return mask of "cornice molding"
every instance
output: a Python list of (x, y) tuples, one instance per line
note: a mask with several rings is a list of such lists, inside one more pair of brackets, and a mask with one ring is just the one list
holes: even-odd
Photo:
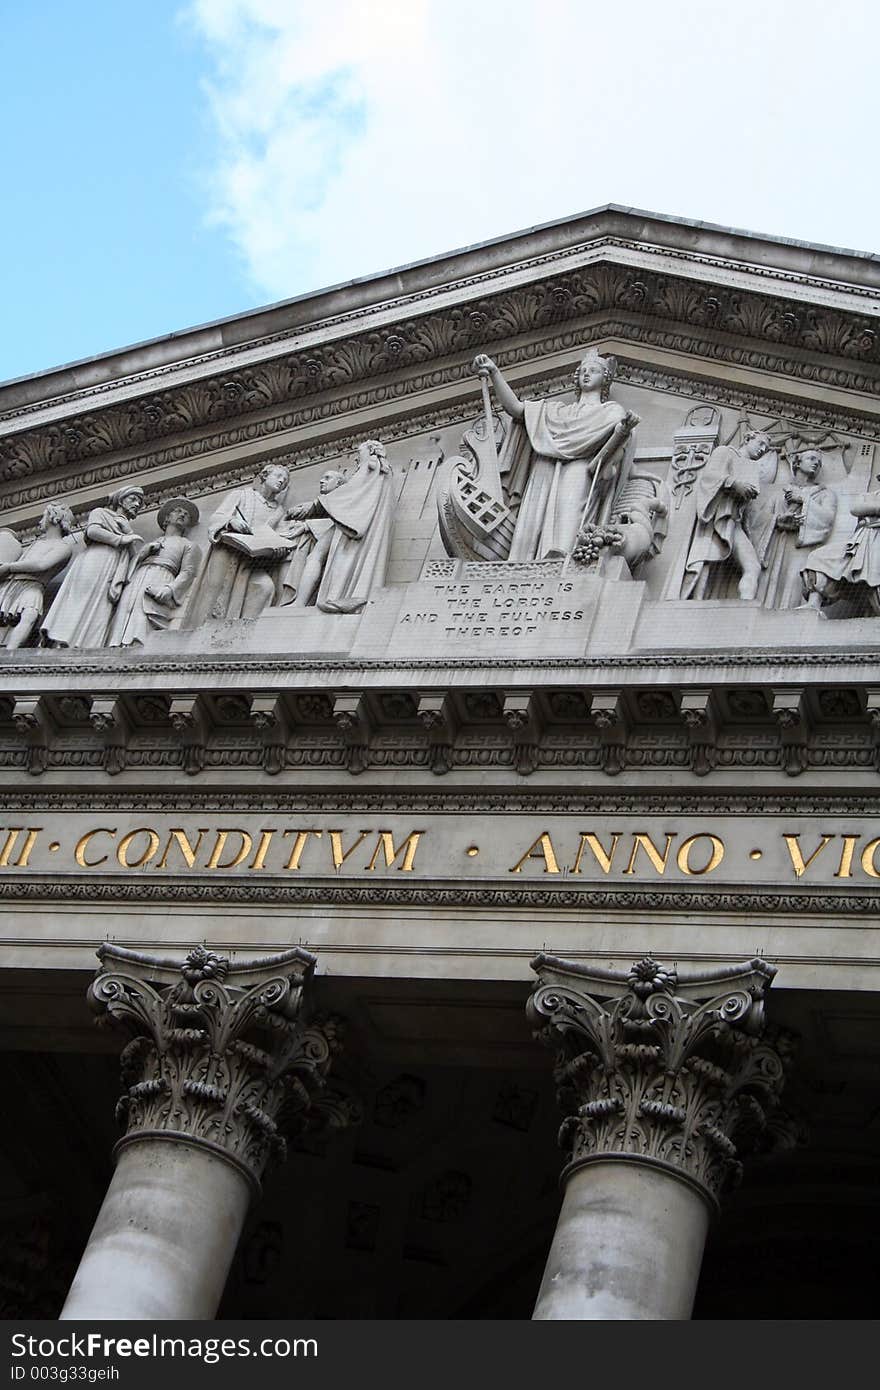
[[(551, 772), (592, 774), (598, 777), (613, 777), (628, 773), (662, 771), (686, 777), (748, 772), (767, 772), (798, 776), (823, 770), (858, 772), (874, 777), (880, 769), (873, 729), (865, 728), (858, 734), (848, 733), (845, 743), (833, 734), (791, 747), (766, 735), (713, 743), (711, 763), (697, 768), (693, 747), (684, 735), (634, 735), (609, 745), (591, 733), (563, 745), (529, 743), (529, 762), (524, 768), (516, 744), (494, 737), (449, 746), (443, 774), (490, 770), (523, 776)], [(244, 741), (183, 744), (171, 738), (140, 746), (114, 747), (112, 761), (100, 741), (59, 744), (45, 740), (0, 749), (0, 769), (40, 776), (77, 771), (111, 775), (168, 770), (198, 776), (231, 769), (267, 776), (330, 772), (346, 778), (369, 773), (378, 776), (404, 771), (438, 774), (429, 744), (411, 742), (382, 746), (358, 743), (352, 747), (338, 742), (280, 744), (268, 767), (265, 746), (256, 735)]]
[[(792, 672), (812, 668), (862, 666), (869, 678), (871, 664), (880, 660), (880, 645), (870, 645), (855, 651), (812, 651), (801, 649), (788, 652), (753, 650), (725, 652), (655, 652), (648, 650), (633, 655), (535, 659), (497, 658), (380, 659), (338, 660), (244, 655), (231, 652), (219, 658), (194, 654), (178, 658), (127, 658), (107, 652), (105, 660), (96, 659), (94, 652), (46, 650), (44, 660), (6, 661), (7, 654), (0, 651), (0, 675), (5, 679), (23, 677), (48, 692), (60, 689), (79, 675), (111, 678), (115, 692), (120, 674), (127, 677), (171, 675), (179, 686), (181, 676), (188, 677), (187, 685), (198, 684), (198, 677), (254, 673), (256, 687), (274, 687), (273, 676), (293, 673), (333, 675), (349, 689), (373, 685), (372, 674), (431, 672), (441, 684), (446, 673), (473, 671), (482, 675), (474, 684), (486, 687), (485, 672), (517, 671), (539, 685), (547, 683), (543, 676), (549, 671), (570, 673), (578, 686), (607, 683), (602, 677), (615, 669), (642, 672), (647, 685), (655, 684), (650, 673), (658, 668), (679, 672), (710, 668), (717, 672), (716, 683), (736, 684), (739, 671), (751, 668), (790, 668)], [(150, 689), (162, 688), (150, 678)], [(323, 680), (313, 688), (327, 688)], [(797, 684), (797, 674), (786, 678)], [(396, 679), (395, 687), (406, 683)]]
[[(732, 256), (695, 251), (691, 238), (686, 248), (606, 233), (538, 255), (524, 256), (472, 273), (428, 283), (405, 293), (369, 300), (356, 308), (284, 326), (279, 331), (238, 340), (129, 373), (113, 374), (110, 362), (142, 354), (155, 357), (156, 347), (170, 343), (171, 337), (106, 354), (97, 360), (106, 364), (106, 374), (101, 381), (0, 411), (0, 421), (19, 421), (54, 409), (71, 414), (79, 404), (111, 396), (139, 394), (139, 388), (160, 382), (170, 385), (183, 374), (211, 374), (216, 367), (233, 361), (243, 367), (271, 359), (275, 355), (366, 326), (382, 326), (403, 316), (424, 315), (439, 305), (455, 305), (487, 292), (540, 280), (550, 271), (581, 269), (603, 262), (640, 270), (672, 268), (680, 277), (712, 284), (719, 279), (737, 289), (770, 287), (786, 291), (802, 302), (875, 313), (880, 309), (880, 290), (876, 287)], [(257, 310), (238, 319), (288, 316), (336, 295), (333, 289), (304, 296), (301, 300)], [(232, 319), (173, 335), (176, 341), (218, 335)], [(399, 283), (401, 276), (389, 271), (361, 284), (369, 297), (371, 285)], [(74, 368), (61, 367), (36, 376), (47, 381), (73, 374)], [(0, 400), (21, 384), (12, 381), (9, 392), (0, 391)], [(488, 248), (476, 247), (472, 253), (486, 252), (487, 263), (491, 258)], [(768, 239), (765, 244), (777, 250), (779, 246)], [(870, 258), (857, 257), (860, 265)], [(460, 258), (453, 252), (450, 263)]]
[[(68, 474), (73, 465), (133, 451), (141, 471), (145, 447), (174, 435), (190, 443), (200, 431), (224, 420), (271, 421), (270, 433), (314, 423), (322, 411), (338, 415), (462, 380), (473, 352), (484, 346), (527, 336), (532, 354), (548, 352), (547, 338), (567, 324), (572, 347), (608, 334), (681, 351), (727, 366), (758, 368), (799, 380), (876, 395), (880, 371), (880, 331), (877, 314), (849, 312), (698, 281), (603, 261), (458, 304), (328, 343), (213, 376), (32, 429), (6, 433), (0, 441), (0, 477), (10, 482), (41, 474)], [(353, 399), (328, 399), (352, 387), (362, 388)], [(279, 427), (279, 415), (292, 423)], [(511, 366), (511, 353), (501, 359)]]
[[(325, 813), (370, 814), (401, 813), (457, 815), (491, 813), (512, 814), (655, 815), (859, 815), (880, 813), (880, 792), (821, 792), (809, 789), (796, 795), (756, 789), (747, 794), (673, 790), (660, 792), (624, 791), (613, 793), (580, 790), (528, 791), (517, 788), (499, 788), (476, 792), (458, 788), (445, 792), (414, 790), (357, 791), (349, 788), (303, 793), (301, 789), (200, 789), (189, 785), (174, 789), (174, 807), (182, 813), (204, 811), (320, 815)], [(100, 810), (122, 812), (168, 811), (169, 792), (109, 787), (76, 791), (0, 791), (0, 810), (54, 812)]]
[(0, 903), (62, 903), (74, 905), (126, 904), (232, 906), (289, 908), (295, 906), (508, 910), (513, 909), (573, 909), (583, 912), (692, 912), (729, 913), (741, 917), (743, 913), (827, 916), (831, 914), (869, 916), (879, 913), (876, 894), (843, 891), (819, 893), (795, 890), (754, 892), (745, 888), (713, 892), (634, 888), (551, 888), (526, 885), (514, 888), (485, 885), (479, 887), (378, 884), (276, 881), (168, 882), (119, 881), (107, 877), (99, 882), (83, 878), (12, 880), (0, 880)]

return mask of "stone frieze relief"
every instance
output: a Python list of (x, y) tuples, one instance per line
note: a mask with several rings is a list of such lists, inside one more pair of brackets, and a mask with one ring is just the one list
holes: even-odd
[[(639, 416), (612, 393), (618, 361), (591, 348), (581, 358), (567, 395), (520, 395), (488, 354), (474, 359), (484, 409), (461, 439), (461, 455), (425, 459), (422, 478), (396, 472), (382, 441), (365, 439), (349, 467), (326, 470), (312, 499), (288, 506), (289, 468), (275, 460), (220, 502), (207, 521), (204, 561), (189, 534), (199, 522), (199, 508), (185, 496), (170, 497), (158, 511), (159, 539), (148, 540), (132, 525), (146, 502), (140, 485), (124, 484), (88, 514), (78, 547), (72, 542), (70, 510), (50, 503), (31, 542), (0, 532), (0, 643), (13, 650), (28, 642), (69, 649), (145, 645), (168, 630), (205, 631), (206, 644), (236, 650), (236, 633), (228, 626), (286, 606), (291, 620), (310, 608), (337, 616), (385, 609), (390, 621), (370, 639), (387, 653), (493, 648), (500, 658), (539, 642), (543, 656), (585, 654), (588, 642), (613, 650), (639, 643), (635, 630), (644, 594), (668, 602), (737, 599), (772, 610), (801, 609), (838, 619), (880, 616), (880, 492), (872, 489), (873, 444), (849, 442), (826, 423), (819, 429), (774, 419), (758, 427), (743, 413), (730, 433), (717, 406), (691, 408), (668, 448), (647, 449), (658, 469), (639, 463)], [(425, 559), (419, 581), (394, 614), (393, 538), (399, 547), (414, 544)], [(309, 632), (319, 646), (358, 646), (355, 629), (296, 629), (274, 634), (295, 651)], [(433, 560), (422, 518), (433, 494), (442, 544), (451, 561)], [(625, 605), (616, 626), (622, 642), (601, 637), (604, 614)], [(646, 579), (633, 606), (619, 586), (635, 578)], [(671, 527), (675, 563), (659, 564)], [(532, 755), (521, 738), (518, 757), (524, 764)], [(409, 542), (415, 525), (423, 540)]]

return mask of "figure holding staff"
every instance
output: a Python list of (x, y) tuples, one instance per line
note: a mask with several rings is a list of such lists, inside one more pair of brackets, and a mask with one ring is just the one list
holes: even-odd
[(566, 557), (573, 551), (578, 533), (586, 522), (601, 520), (608, 507), (621, 464), (625, 442), (639, 418), (608, 397), (617, 367), (616, 359), (589, 348), (574, 373), (575, 401), (523, 401), (517, 396), (492, 359), (483, 353), (474, 360), (474, 367), (481, 376), (490, 376), (498, 404), (513, 420), (499, 458), (499, 473), (506, 476), (509, 506), (519, 506), (509, 557), (512, 562)]

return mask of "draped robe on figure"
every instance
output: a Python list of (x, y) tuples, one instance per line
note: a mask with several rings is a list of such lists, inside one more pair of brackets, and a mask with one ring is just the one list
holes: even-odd
[(320, 497), (321, 506), (336, 525), (316, 598), (316, 607), (328, 612), (352, 613), (363, 609), (372, 590), (384, 583), (390, 545), (394, 488), (393, 476), (386, 463), (372, 467), (363, 463), (348, 481)]
[[(801, 572), (810, 565), (810, 551), (827, 541), (832, 531), (837, 511), (837, 497), (833, 490), (821, 484), (797, 485), (800, 496), (795, 513), (789, 513), (789, 503), (783, 503), (777, 517), (777, 527), (773, 541), (768, 550), (766, 584), (764, 599), (766, 606), (781, 609), (799, 607), (804, 601)], [(791, 514), (796, 524), (779, 526)]]
[[(760, 460), (754, 460), (730, 446), (722, 445), (715, 449), (695, 488), (696, 520), (687, 557), (681, 592), (681, 598), (705, 598), (713, 572), (712, 567), (731, 557), (735, 532), (739, 527), (752, 542), (760, 564), (764, 564), (767, 546), (773, 534), (774, 516), (773, 506), (768, 501), (766, 489), (763, 498), (761, 490), (765, 480)], [(750, 485), (757, 489), (757, 496), (747, 502), (729, 488), (732, 482)]]
[(539, 560), (564, 556), (573, 550), (582, 519), (594, 520), (616, 474), (612, 459), (604, 465), (592, 501), (589, 517), (582, 517), (592, 481), (591, 463), (610, 438), (614, 427), (625, 420), (627, 412), (618, 402), (583, 399), (568, 403), (552, 400), (524, 402), (525, 415), (522, 423), (515, 422), (509, 431), (499, 458), (499, 469), (507, 475), (507, 494), (512, 507), (520, 500), (509, 557), (511, 561)]
[[(284, 515), (280, 503), (267, 501), (252, 485), (236, 490), (220, 504), (208, 523), (208, 533), (211, 543), (209, 554), (194, 592), (183, 624), (188, 628), (193, 628), (210, 619), (236, 619), (242, 616), (249, 588), (253, 586), (261, 572), (247, 555), (223, 544), (217, 537), (225, 531), (247, 534), (263, 524), (273, 528)], [(262, 567), (263, 576), (268, 567)]]
[[(880, 589), (880, 514), (868, 514), (858, 517), (854, 531), (847, 541), (838, 539), (816, 549), (801, 563), (802, 572), (822, 575), (838, 584), (842, 581), (848, 584), (863, 584), (874, 590)], [(880, 491), (851, 498), (851, 502), (869, 503), (880, 513)]]
[(72, 561), (41, 627), (41, 633), (49, 642), (70, 647), (95, 648), (105, 644), (129, 565), (131, 548), (114, 546), (89, 537), (90, 528), (99, 527), (117, 537), (130, 534), (133, 529), (124, 514), (103, 506), (89, 512), (84, 538), (85, 547)]
[[(0, 645), (7, 640), (11, 626), (17, 623), (23, 613), (29, 610), (43, 613), (47, 586), (66, 564), (62, 558), (51, 572), (41, 574), (12, 574), (0, 583), (0, 623), (5, 629), (0, 635)], [(35, 562), (45, 558), (47, 554), (60, 554), (63, 547), (69, 559), (75, 547), (74, 537), (67, 535), (60, 541), (39, 535), (23, 552), (11, 557), (15, 559), (23, 558)]]
[(313, 507), (317, 514), (302, 518), (305, 529), (299, 539), (283, 572), (281, 605), (293, 604), (299, 590), (305, 565), (314, 547), (325, 534), (333, 528), (335, 522), (323, 512), (322, 502), (323, 498), (319, 497)]
[[(168, 627), (175, 610), (181, 605), (199, 561), (199, 549), (183, 535), (164, 536), (158, 550), (142, 559), (136, 557), (128, 570), (128, 578), (119, 601), (108, 639), (108, 646), (123, 646), (145, 642), (150, 632)], [(161, 603), (154, 597), (154, 589), (171, 589), (171, 604)]]

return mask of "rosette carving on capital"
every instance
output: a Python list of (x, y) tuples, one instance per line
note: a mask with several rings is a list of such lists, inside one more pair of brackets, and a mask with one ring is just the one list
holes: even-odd
[(539, 977), (526, 1009), (536, 1037), (556, 1051), (555, 1078), (560, 1105), (565, 1113), (559, 1141), (570, 1153), (569, 1169), (611, 1156), (658, 1165), (693, 1183), (714, 1204), (740, 1180), (743, 1156), (757, 1148), (779, 1101), (791, 1048), (765, 1033), (764, 1000), (776, 969), (759, 958), (739, 965), (685, 977), (649, 958), (636, 962), (628, 972), (590, 968), (542, 954), (531, 963)]
[(166, 1136), (210, 1147), (240, 1167), (256, 1187), (268, 1161), (284, 1159), (286, 1138), (324, 1121), (318, 1104), (331, 1063), (341, 1044), (338, 1019), (303, 1019), (303, 989), (313, 974), (315, 958), (300, 947), (262, 960), (232, 962), (202, 946), (195, 947), (181, 963), (104, 944), (98, 951), (101, 964), (87, 997), (100, 1022), (118, 1026), (131, 1036), (121, 1055), (122, 1092), (116, 1118), (127, 1129), (123, 1144), (138, 1138)]

